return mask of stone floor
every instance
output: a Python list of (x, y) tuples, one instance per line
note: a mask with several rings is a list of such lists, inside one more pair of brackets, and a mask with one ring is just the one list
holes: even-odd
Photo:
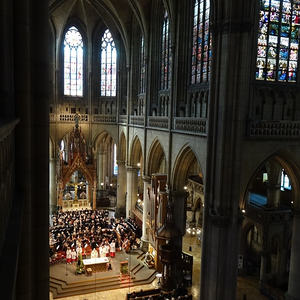
[[(192, 287), (190, 288), (190, 292), (193, 296), (193, 299), (199, 299), (200, 287), (199, 289), (200, 277), (201, 251), (201, 246), (200, 241), (196, 238), (188, 235), (183, 237), (183, 251), (188, 254), (193, 255), (193, 278)], [(61, 298), (61, 299), (66, 300), (120, 300), (126, 299), (126, 294), (135, 291), (157, 288), (157, 278), (151, 284), (133, 287), (134, 288), (119, 289), (77, 296)], [(244, 295), (246, 295), (246, 300), (267, 300), (268, 298), (260, 294), (258, 287), (258, 283), (252, 278), (239, 277), (237, 284), (237, 296), (236, 300), (245, 300)]]

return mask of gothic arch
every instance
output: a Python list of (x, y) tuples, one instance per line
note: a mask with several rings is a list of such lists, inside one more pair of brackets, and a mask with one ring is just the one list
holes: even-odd
[(71, 168), (68, 168), (62, 179), (63, 181), (63, 188), (64, 188), (66, 184), (70, 179), (73, 173), (78, 170), (82, 172), (82, 173), (85, 177), (91, 186), (92, 186), (93, 183), (95, 178), (95, 174), (92, 174), (87, 168), (83, 162), (80, 158), (79, 154), (75, 159), (75, 160), (70, 167)]
[(129, 165), (131, 166), (135, 166), (142, 161), (143, 153), (140, 140), (138, 136), (136, 135), (133, 139), (130, 149), (131, 149), (130, 154), (129, 161)]
[(94, 151), (97, 152), (100, 148), (101, 143), (107, 141), (109, 138), (114, 144), (116, 143), (114, 137), (107, 131), (105, 130), (101, 132), (94, 137), (93, 146)]
[(172, 173), (171, 182), (174, 190), (179, 190), (177, 191), (183, 190), (190, 172), (196, 172), (202, 179), (203, 177), (201, 166), (194, 152), (190, 146), (185, 145), (178, 154), (174, 164), (174, 167)]
[(164, 150), (161, 144), (158, 139), (159, 138), (155, 138), (150, 147), (148, 154), (146, 169), (146, 174), (151, 175), (151, 174), (159, 172), (160, 169), (162, 164), (164, 164), (164, 168), (166, 171), (166, 156), (164, 152)]
[[(254, 179), (257, 175), (267, 163), (273, 161), (279, 164), (286, 172), (291, 182), (292, 188), (292, 200), (294, 203), (294, 207), (298, 209), (300, 208), (300, 198), (299, 200), (300, 192), (299, 180), (300, 176), (300, 169), (295, 163), (296, 160), (291, 157), (291, 154), (284, 151), (281, 151), (274, 153), (269, 156), (262, 161), (256, 168), (253, 172), (248, 182), (245, 190), (243, 194), (243, 197), (240, 202), (240, 210), (245, 209), (247, 206), (248, 193), (252, 183)], [(290, 156), (290, 159), (286, 158)]]
[(126, 160), (126, 138), (124, 132), (122, 131), (120, 135), (119, 142), (118, 156), (118, 160), (125, 162)]

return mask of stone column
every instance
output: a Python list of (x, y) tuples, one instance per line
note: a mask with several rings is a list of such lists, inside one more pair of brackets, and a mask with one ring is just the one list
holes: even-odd
[(134, 210), (137, 199), (138, 187), (138, 169), (137, 167), (127, 166), (127, 190), (126, 209), (126, 218), (134, 216), (133, 215), (133, 210)]
[(298, 211), (294, 211), (293, 224), (292, 240), (291, 247), (290, 270), (289, 274), (288, 291), (286, 297), (286, 299), (291, 300), (300, 300), (300, 286), (299, 282), (300, 274), (300, 223), (300, 210), (296, 210)]
[(267, 195), (267, 199), (268, 203), (267, 202), (268, 207), (277, 208), (280, 206), (280, 198), (281, 178), (281, 173), (282, 167), (277, 163), (273, 161), (270, 161), (272, 162), (266, 164), (268, 175)]
[(96, 180), (94, 180), (93, 189), (93, 193), (92, 197), (93, 201), (93, 210), (97, 209), (96, 208), (96, 196), (97, 184)]
[(144, 185), (143, 198), (143, 216), (142, 231), (142, 235), (141, 239), (142, 241), (142, 245), (143, 249), (147, 250), (148, 248), (148, 244), (149, 240), (147, 230), (147, 219), (149, 210), (150, 202), (148, 191), (148, 188), (151, 188), (151, 177), (149, 176), (143, 176)]
[(89, 187), (89, 183), (87, 181), (86, 183), (86, 199), (89, 200), (90, 198), (89, 192), (89, 188), (87, 187)]
[(51, 215), (56, 211), (57, 203), (57, 195), (56, 176), (56, 159), (54, 158), (50, 158), (49, 163), (49, 206), (49, 214)]
[(103, 151), (99, 151), (98, 156), (97, 162), (99, 163), (97, 165), (98, 167), (97, 171), (98, 175), (98, 189), (102, 189), (101, 183), (103, 182), (104, 184), (103, 173), (103, 167), (104, 153)]
[(58, 185), (58, 201), (57, 203), (60, 208), (61, 209), (63, 205), (63, 183), (61, 180)]
[(262, 289), (264, 282), (265, 284), (266, 278), (266, 272), (267, 260), (267, 256), (265, 251), (264, 250), (261, 254), (260, 272), (260, 277), (259, 284)]
[(108, 169), (108, 152), (107, 150), (103, 152), (103, 174), (102, 172), (103, 176), (103, 180), (102, 182), (104, 183), (103, 188), (106, 189), (106, 178), (108, 171), (107, 173)]
[(179, 249), (183, 248), (182, 247), (182, 237), (185, 233), (186, 223), (186, 204), (187, 192), (183, 191), (170, 191), (170, 194), (172, 198), (174, 205), (174, 218), (176, 225), (177, 228), (181, 234), (177, 239), (176, 241), (174, 237), (174, 242)]
[(117, 196), (116, 213), (116, 217), (125, 216), (125, 214), (126, 208), (125, 210), (126, 204), (126, 171), (125, 162), (123, 161), (119, 161), (117, 162), (118, 166), (117, 187)]

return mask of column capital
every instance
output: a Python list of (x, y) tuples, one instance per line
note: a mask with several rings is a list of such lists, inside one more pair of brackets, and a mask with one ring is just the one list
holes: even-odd
[(127, 171), (132, 172), (137, 172), (140, 168), (135, 166), (131, 166), (127, 165), (126, 168)]

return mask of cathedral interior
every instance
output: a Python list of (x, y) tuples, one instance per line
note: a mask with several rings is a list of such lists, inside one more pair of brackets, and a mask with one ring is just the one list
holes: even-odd
[(3, 0), (0, 5), (3, 43), (0, 48), (1, 74), (0, 143), (0, 221), (1, 293), (4, 299), (40, 300), (49, 298), (49, 221), (52, 215), (62, 210), (87, 208), (92, 210), (108, 208), (118, 217), (131, 218), (141, 229), (141, 248), (149, 252), (167, 290), (183, 283), (185, 271), (182, 259), (194, 260), (193, 285), (198, 291), (192, 298), (204, 300), (252, 299), (249, 295), (238, 293), (240, 280), (250, 280), (253, 287), (268, 299), (300, 300), (300, 105), (298, 57), (300, 34), (300, 0), (78, 0)]

